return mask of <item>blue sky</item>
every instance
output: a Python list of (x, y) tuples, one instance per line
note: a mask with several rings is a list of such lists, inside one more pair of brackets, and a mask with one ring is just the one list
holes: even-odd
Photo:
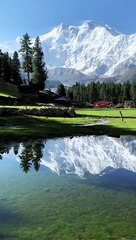
[(46, 33), (52, 29), (55, 26), (59, 25), (60, 23), (64, 23), (72, 25), (79, 25), (85, 20), (94, 20), (102, 23), (107, 24), (121, 32), (127, 34), (136, 33), (136, 0), (0, 0), (0, 42), (5, 41), (11, 41), (16, 39), (16, 37), (21, 36), (27, 32), (31, 37), (35, 37)]

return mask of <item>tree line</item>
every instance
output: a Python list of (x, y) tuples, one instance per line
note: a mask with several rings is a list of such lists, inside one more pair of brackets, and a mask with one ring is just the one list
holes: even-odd
[(122, 103), (126, 100), (132, 100), (136, 105), (136, 82), (130, 83), (129, 82), (123, 83), (105, 83), (95, 82), (97, 83), (92, 82), (86, 86), (83, 84), (77, 83), (71, 87), (68, 87), (66, 90), (66, 96), (75, 102), (86, 102), (93, 103), (97, 101), (109, 101), (113, 103), (113, 104)]
[[(44, 54), (42, 50), (40, 39), (41, 38), (37, 37), (36, 38), (34, 43), (32, 47), (32, 41), (27, 32), (23, 37), (20, 42), (21, 46), (19, 51), (14, 52), (12, 58), (7, 51), (3, 53), (0, 49), (0, 82), (10, 83), (14, 84), (18, 86), (23, 83), (27, 83), (28, 86), (35, 89), (35, 91), (42, 90), (45, 86), (45, 82), (48, 77), (47, 74), (47, 70), (46, 65), (44, 61)], [(25, 74), (24, 79), (22, 76), (21, 71)], [(19, 56), (19, 52), (21, 55), (21, 60), (20, 62)]]
[(15, 51), (13, 55), (13, 57), (10, 57), (8, 53), (9, 52), (3, 53), (0, 49), (0, 82), (11, 83), (12, 83), (18, 86), (19, 85), (23, 82), (22, 81), (20, 71), (20, 62), (18, 57), (18, 53)]

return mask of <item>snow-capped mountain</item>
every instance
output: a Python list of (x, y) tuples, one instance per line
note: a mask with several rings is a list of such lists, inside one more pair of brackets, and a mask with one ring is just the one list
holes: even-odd
[[(80, 80), (78, 81), (82, 81), (82, 78), (88, 79), (93, 76), (94, 80), (97, 77), (105, 77), (118, 76), (124, 74), (127, 70), (131, 68), (136, 67), (136, 34), (128, 35), (122, 34), (111, 28), (107, 25), (99, 24), (93, 21), (86, 21), (79, 26), (70, 26), (66, 24), (62, 24), (56, 27), (51, 31), (41, 36), (40, 37), (42, 44), (43, 50), (45, 54), (45, 61), (49, 71), (49, 78), (52, 80), (59, 80), (59, 78), (62, 74), (62, 67), (63, 69), (64, 80), (70, 78), (68, 69), (74, 69), (72, 77), (75, 78), (77, 73), (76, 72), (81, 73)], [(8, 45), (11, 51), (15, 44), (7, 43), (7, 46), (0, 44), (0, 48), (8, 49)], [(17, 47), (18, 45), (19, 39), (17, 37), (16, 42)], [(52, 75), (52, 71), (53, 71), (57, 74)], [(53, 67), (55, 70), (52, 70)]]
[(131, 171), (136, 173), (136, 151), (135, 147), (136, 143), (136, 138), (127, 136), (123, 136), (119, 138), (114, 138), (106, 136), (88, 136), (86, 137), (73, 137), (72, 139), (68, 138), (64, 138), (53, 140), (48, 140), (45, 145), (44, 152), (41, 164), (47, 167), (58, 174), (65, 173), (72, 174), (76, 174), (80, 176), (80, 177), (84, 177), (87, 172), (91, 174), (99, 174), (103, 173), (109, 169), (123, 169)]
[(54, 67), (73, 68), (87, 75), (106, 76), (112, 76), (121, 75), (127, 70), (131, 67), (136, 66), (136, 34), (130, 35), (125, 35), (118, 32), (106, 25), (100, 25), (92, 21), (85, 21), (82, 25), (78, 26), (71, 26), (63, 24), (53, 29), (51, 32), (40, 37), (42, 44), (44, 50), (46, 54), (46, 60), (49, 67)]

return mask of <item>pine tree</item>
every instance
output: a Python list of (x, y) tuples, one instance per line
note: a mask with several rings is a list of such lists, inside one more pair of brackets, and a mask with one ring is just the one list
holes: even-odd
[(0, 76), (1, 75), (0, 77), (2, 82), (5, 82), (10, 83), (11, 79), (11, 70), (12, 72), (11, 65), (11, 58), (9, 56), (8, 52), (4, 53), (0, 53), (1, 57), (0, 56), (1, 60), (0, 62), (1, 62), (0, 66), (1, 64), (1, 72)]
[(131, 85), (130, 89), (130, 93), (132, 101), (134, 101), (135, 105), (136, 103), (136, 83), (134, 81)]
[(104, 83), (102, 83), (100, 87), (100, 100), (102, 101), (107, 100), (107, 93), (106, 84)]
[(97, 100), (97, 91), (96, 84), (95, 83), (91, 83), (90, 85), (89, 83), (89, 100), (92, 104), (93, 103)]
[(3, 54), (1, 50), (0, 51), (0, 81), (2, 81), (2, 58)]
[(126, 83), (123, 83), (121, 87), (122, 87), (122, 92), (123, 102), (125, 100), (129, 100), (130, 98), (130, 85), (127, 81)]
[(15, 51), (13, 55), (12, 62), (12, 78), (15, 85), (18, 85), (22, 83), (20, 71), (20, 62), (18, 57), (18, 53)]
[(73, 87), (73, 100), (77, 102), (80, 102), (80, 83), (76, 83)]
[(33, 154), (32, 144), (30, 143), (24, 143), (23, 145), (23, 149), (20, 155), (19, 156), (19, 157), (21, 161), (20, 165), (23, 170), (23, 171), (27, 173), (30, 169), (32, 164)]
[(35, 40), (35, 41), (33, 49), (33, 56), (32, 65), (33, 69), (32, 80), (32, 84), (35, 85), (37, 90), (43, 90), (45, 86), (45, 82), (48, 77), (47, 74), (47, 70), (45, 66), (44, 58), (44, 54), (42, 50), (40, 39), (38, 36)]
[(27, 74), (27, 79), (30, 84), (30, 74), (32, 71), (32, 52), (31, 43), (32, 45), (30, 37), (27, 32), (24, 36), (23, 34), (23, 37), (20, 42), (21, 43), (21, 47), (19, 51), (21, 52), (22, 56), (22, 67), (25, 73), (26, 72)]
[(40, 163), (43, 156), (43, 152), (44, 144), (43, 145), (42, 141), (38, 141), (38, 142), (33, 144), (33, 160), (32, 160), (34, 167), (35, 170), (38, 171), (40, 167)]
[(62, 96), (66, 96), (66, 92), (65, 88), (63, 84), (60, 84), (57, 89), (57, 91), (58, 95)]

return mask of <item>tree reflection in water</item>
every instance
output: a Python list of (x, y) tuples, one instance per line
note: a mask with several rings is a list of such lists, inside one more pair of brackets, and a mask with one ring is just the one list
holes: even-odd
[(20, 165), (23, 170), (23, 171), (27, 173), (30, 169), (33, 163), (33, 165), (35, 170), (38, 171), (40, 167), (40, 165), (41, 159), (43, 155), (43, 151), (44, 145), (42, 141), (37, 141), (39, 142), (31, 142), (23, 143), (23, 148), (21, 154), (20, 153), (19, 157), (21, 161)]
[(2, 156), (5, 152), (7, 155), (12, 148), (15, 155), (18, 155), (19, 152), (19, 159), (21, 160), (20, 165), (24, 172), (27, 173), (30, 169), (33, 166), (36, 171), (38, 171), (40, 167), (40, 163), (43, 156), (43, 149), (45, 145), (45, 140), (43, 144), (43, 141), (41, 140), (37, 140), (39, 141), (34, 141), (24, 142), (20, 144), (21, 143), (14, 143), (2, 144), (1, 142), (0, 151), (0, 160), (2, 160)]
[(0, 160), (2, 160), (2, 156), (4, 153), (8, 154), (11, 149), (13, 145), (12, 143), (10, 144), (6, 144), (0, 143)]

